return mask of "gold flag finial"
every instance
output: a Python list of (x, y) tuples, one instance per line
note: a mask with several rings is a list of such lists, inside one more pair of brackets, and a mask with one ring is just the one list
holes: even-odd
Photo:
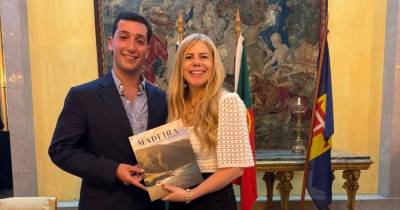
[(240, 14), (239, 10), (237, 7), (236, 13), (236, 17), (235, 21), (236, 25), (235, 29), (237, 37), (237, 41), (238, 40), (241, 32), (240, 23), (241, 25)]
[(177, 25), (178, 25), (177, 28), (178, 36), (178, 40), (180, 43), (183, 39), (184, 30), (183, 25), (183, 18), (182, 11), (181, 11), (178, 16)]

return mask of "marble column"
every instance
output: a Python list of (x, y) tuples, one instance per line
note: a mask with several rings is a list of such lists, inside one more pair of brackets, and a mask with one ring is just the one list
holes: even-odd
[(7, 100), (8, 126), (10, 133), (11, 152), (14, 196), (37, 196), (37, 180), (34, 129), (32, 107), (32, 90), (30, 70), (29, 41), (29, 31), (27, 17), (27, 4), (25, 0), (0, 0), (0, 9), (3, 40), (3, 45), (4, 61), (6, 73), (6, 92)]
[(380, 158), (379, 162), (380, 166), (379, 171), (379, 185), (378, 194), (386, 197), (395, 198), (400, 198), (400, 144), (400, 60), (400, 7), (399, 0), (392, 1), (387, 1), (386, 31), (385, 40), (385, 57), (384, 76), (383, 87), (382, 110), (381, 135)]

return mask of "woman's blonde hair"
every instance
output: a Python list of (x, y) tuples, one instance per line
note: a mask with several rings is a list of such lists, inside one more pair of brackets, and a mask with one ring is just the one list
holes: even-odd
[(190, 97), (188, 88), (185, 84), (186, 82), (183, 77), (183, 65), (185, 54), (189, 48), (191, 48), (196, 42), (201, 42), (207, 45), (212, 54), (213, 69), (210, 79), (207, 83), (200, 101), (197, 105), (190, 123), (193, 124), (195, 134), (202, 144), (206, 146), (207, 149), (215, 149), (217, 142), (218, 114), (218, 107), (219, 95), (222, 89), (223, 82), (225, 77), (225, 71), (217, 49), (212, 40), (207, 35), (195, 33), (185, 38), (180, 44), (177, 50), (174, 68), (171, 73), (169, 86), (168, 89), (168, 102), (169, 112), (168, 121), (171, 121), (184, 118), (185, 101)]

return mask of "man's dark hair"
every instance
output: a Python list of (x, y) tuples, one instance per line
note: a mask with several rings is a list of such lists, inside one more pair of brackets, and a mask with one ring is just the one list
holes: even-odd
[(133, 12), (123, 12), (119, 14), (118, 15), (114, 21), (113, 24), (112, 31), (112, 35), (114, 38), (114, 35), (117, 29), (119, 21), (122, 20), (127, 20), (141, 23), (145, 25), (147, 29), (147, 40), (148, 44), (152, 35), (152, 28), (150, 24), (143, 16)]

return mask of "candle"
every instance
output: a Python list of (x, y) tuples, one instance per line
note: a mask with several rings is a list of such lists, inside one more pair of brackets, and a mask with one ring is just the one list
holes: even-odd
[(300, 106), (301, 104), (301, 98), (299, 96), (297, 99), (297, 105)]

